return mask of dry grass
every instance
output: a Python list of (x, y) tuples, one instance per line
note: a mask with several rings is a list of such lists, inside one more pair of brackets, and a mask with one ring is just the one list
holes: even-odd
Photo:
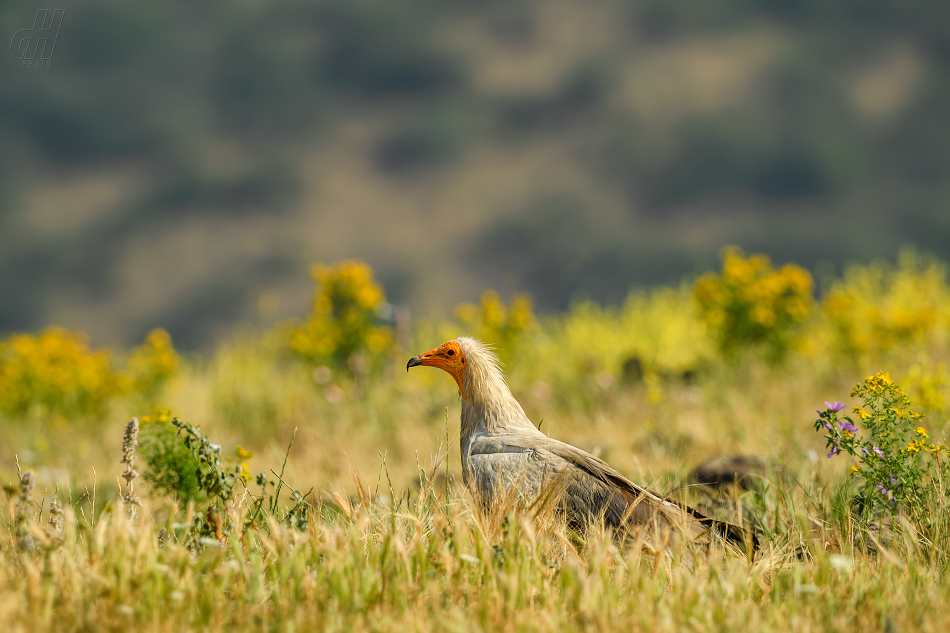
[(607, 535), (593, 531), (582, 546), (570, 540), (548, 513), (481, 516), (460, 489), (438, 492), (434, 487), (397, 511), (371, 502), (320, 508), (322, 518), (303, 533), (275, 522), (194, 551), (171, 540), (161, 543), (159, 529), (176, 532), (172, 518), (146, 506), (135, 524), (122, 512), (100, 514), (93, 522), (67, 511), (63, 544), (57, 547), (38, 520), (31, 529), (39, 548), (31, 554), (18, 551), (7, 535), (0, 546), (0, 617), (9, 631), (147, 630), (151, 631), (336, 630), (537, 630), (579, 629), (668, 631), (700, 629), (777, 631), (800, 630), (944, 630), (950, 622), (945, 606), (949, 593), (942, 566), (926, 560), (913, 538), (896, 538), (876, 556), (854, 550), (844, 534), (832, 527), (816, 532), (810, 526), (829, 523), (807, 494), (794, 495), (801, 508), (782, 507), (778, 513), (788, 533), (776, 536), (754, 562), (716, 550), (688, 565), (675, 556), (649, 556), (634, 548), (619, 548)]

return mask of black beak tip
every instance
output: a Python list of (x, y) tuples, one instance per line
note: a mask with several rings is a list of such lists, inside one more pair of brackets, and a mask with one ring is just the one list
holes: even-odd
[(422, 364), (422, 362), (419, 356), (414, 357), (410, 358), (407, 364), (407, 371), (412, 367), (418, 366)]

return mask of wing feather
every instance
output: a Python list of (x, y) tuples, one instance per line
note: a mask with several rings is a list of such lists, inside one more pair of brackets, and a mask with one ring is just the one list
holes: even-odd
[[(750, 544), (754, 550), (757, 546), (754, 535), (737, 526), (711, 518), (682, 502), (633, 483), (604, 461), (578, 448), (540, 434), (529, 437), (513, 434), (493, 438), (493, 449), (507, 451), (535, 451), (545, 464), (552, 462), (556, 466), (551, 470), (557, 474), (564, 488), (563, 502), (570, 518), (577, 522), (588, 521), (602, 514), (607, 524), (615, 528), (655, 525), (666, 529), (685, 525), (691, 539), (697, 542), (709, 542), (711, 532), (744, 549)], [(557, 462), (564, 461), (566, 466), (557, 467)]]

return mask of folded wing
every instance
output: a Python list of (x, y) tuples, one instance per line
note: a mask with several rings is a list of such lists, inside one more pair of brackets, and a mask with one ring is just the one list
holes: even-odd
[(484, 501), (489, 504), (503, 491), (511, 492), (527, 501), (537, 498), (543, 491), (556, 490), (559, 496), (558, 505), (572, 526), (580, 528), (602, 517), (607, 526), (634, 534), (643, 534), (647, 541), (662, 540), (670, 543), (682, 537), (696, 544), (709, 544), (719, 537), (744, 549), (749, 543), (754, 547), (753, 537), (739, 527), (712, 519), (683, 503), (634, 484), (604, 461), (577, 448), (540, 434), (523, 434), (499, 435), (472, 443), (469, 461), (473, 481)]

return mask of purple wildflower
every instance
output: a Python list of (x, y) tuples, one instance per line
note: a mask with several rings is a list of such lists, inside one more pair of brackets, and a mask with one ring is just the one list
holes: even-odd
[(839, 420), (837, 423), (840, 429), (844, 431), (847, 431), (852, 433), (856, 433), (858, 429), (855, 425), (850, 422), (846, 420)]
[(891, 491), (886, 488), (883, 484), (876, 484), (875, 487), (876, 488), (880, 491), (882, 495), (887, 496)]
[(835, 401), (836, 402), (826, 402), (824, 403), (829, 410), (837, 412), (844, 408), (843, 403)]
[(865, 456), (869, 455), (869, 451), (865, 448), (860, 449)]
[(827, 455), (827, 459), (832, 457), (838, 453), (840, 449), (839, 446), (835, 445), (832, 449)]
[(880, 458), (884, 458), (884, 453), (877, 446), (873, 446), (872, 449), (875, 454)]
[(829, 432), (833, 430), (829, 422), (825, 421), (823, 424)]

